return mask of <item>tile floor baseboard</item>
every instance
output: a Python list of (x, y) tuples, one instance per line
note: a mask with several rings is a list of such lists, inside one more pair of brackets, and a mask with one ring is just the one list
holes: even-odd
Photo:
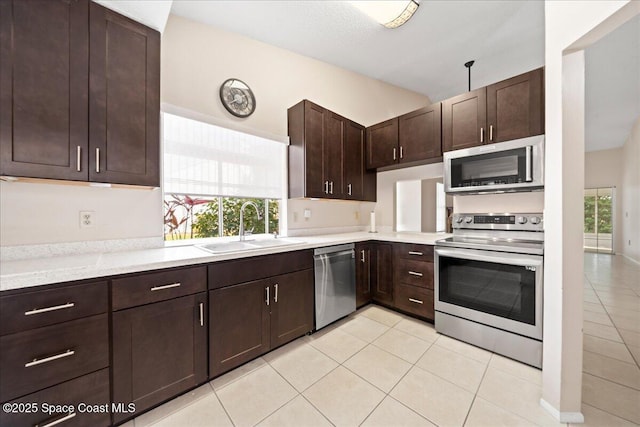
[[(638, 365), (640, 354), (640, 330), (619, 329), (615, 321), (630, 328), (640, 315), (640, 287), (628, 287), (632, 277), (640, 277), (640, 267), (620, 256), (585, 254), (585, 294), (591, 302), (585, 304), (585, 310), (604, 315), (590, 317), (603, 323), (586, 321), (582, 413), (560, 413), (541, 399), (542, 372), (534, 368), (437, 333), (432, 325), (375, 305), (364, 307), (347, 318), (312, 335), (303, 337), (240, 367), (127, 423), (125, 427), (166, 426), (278, 426), (466, 426), (470, 427), (579, 425), (586, 426), (640, 426), (640, 373)], [(615, 295), (623, 295), (623, 308)]]

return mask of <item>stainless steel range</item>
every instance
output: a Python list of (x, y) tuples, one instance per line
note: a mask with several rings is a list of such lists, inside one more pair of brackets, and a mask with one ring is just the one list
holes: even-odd
[(542, 214), (453, 214), (453, 237), (437, 241), (435, 251), (435, 327), (437, 331), (539, 368), (542, 364), (543, 244), (544, 238)]

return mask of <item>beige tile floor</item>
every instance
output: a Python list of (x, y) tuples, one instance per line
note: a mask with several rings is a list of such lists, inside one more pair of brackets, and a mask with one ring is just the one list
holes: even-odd
[[(311, 336), (301, 338), (212, 381), (127, 423), (124, 427), (163, 426), (386, 426), (508, 426), (559, 425), (539, 404), (541, 393), (541, 371), (439, 334), (430, 325), (371, 304), (339, 322)], [(585, 313), (583, 411), (587, 426), (627, 426), (640, 424), (640, 299), (640, 267), (619, 256), (587, 254), (585, 258)]]

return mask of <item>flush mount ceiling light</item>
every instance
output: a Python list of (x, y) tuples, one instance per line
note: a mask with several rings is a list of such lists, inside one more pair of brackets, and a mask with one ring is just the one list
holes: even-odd
[(418, 8), (419, 4), (416, 0), (392, 0), (390, 1), (349, 1), (352, 5), (386, 27), (391, 29), (396, 28), (404, 24), (411, 18)]

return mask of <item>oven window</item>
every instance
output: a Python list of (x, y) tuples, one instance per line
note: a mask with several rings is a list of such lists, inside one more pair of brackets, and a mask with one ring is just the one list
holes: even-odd
[(535, 278), (536, 272), (529, 270), (525, 267), (447, 257), (439, 257), (439, 300), (443, 302), (533, 325), (535, 324)]

